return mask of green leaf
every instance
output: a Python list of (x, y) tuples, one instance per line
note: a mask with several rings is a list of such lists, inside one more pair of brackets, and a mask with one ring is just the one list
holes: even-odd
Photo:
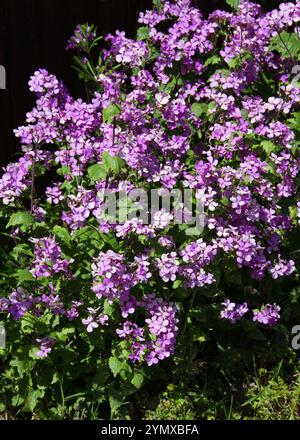
[(269, 155), (277, 149), (277, 146), (273, 143), (270, 141), (262, 141), (261, 144), (262, 147), (265, 152)]
[(20, 269), (16, 271), (16, 272), (13, 276), (17, 279), (19, 284), (20, 284), (26, 281), (33, 281), (34, 279), (34, 278), (31, 272), (27, 269)]
[(161, 0), (153, 0), (153, 4), (159, 12), (161, 11), (162, 7), (162, 5)]
[(217, 55), (213, 55), (213, 56), (208, 58), (205, 62), (204, 65), (205, 67), (210, 65), (214, 65), (218, 64), (221, 60), (221, 58)]
[(300, 41), (296, 32), (290, 33), (286, 31), (279, 32), (279, 34), (272, 38), (269, 46), (269, 50), (273, 51), (274, 50), (278, 51), (283, 57), (290, 58), (300, 59)]
[(55, 225), (53, 229), (53, 233), (62, 241), (68, 245), (70, 245), (71, 238), (69, 233), (67, 229), (58, 225)]
[(111, 122), (115, 116), (116, 116), (121, 113), (120, 112), (121, 110), (119, 106), (115, 104), (110, 104), (109, 106), (103, 109), (103, 121), (106, 122)]
[(144, 377), (143, 374), (139, 373), (135, 373), (131, 381), (132, 384), (138, 389), (140, 389), (142, 386), (144, 381)]
[(88, 174), (91, 180), (94, 182), (101, 180), (106, 178), (106, 172), (105, 167), (101, 164), (97, 164), (90, 166), (88, 169)]
[(189, 237), (191, 236), (198, 237), (200, 236), (202, 232), (201, 227), (202, 226), (198, 227), (199, 226), (189, 227), (187, 224), (187, 226), (184, 230), (185, 235)]
[(56, 172), (61, 176), (73, 174), (71, 172), (71, 170), (69, 166), (61, 166), (63, 167), (58, 168)]
[(22, 226), (27, 227), (31, 225), (34, 221), (34, 217), (28, 212), (26, 211), (19, 211), (11, 215), (10, 219), (6, 227), (15, 226)]
[(66, 342), (69, 338), (69, 336), (72, 336), (75, 332), (75, 328), (65, 328), (60, 331), (55, 333), (55, 339), (57, 339), (62, 342)]
[(115, 377), (118, 375), (123, 368), (124, 367), (124, 363), (120, 361), (120, 360), (115, 357), (110, 357), (109, 360), (109, 365), (110, 369), (114, 376)]
[(110, 155), (107, 151), (104, 151), (102, 155), (103, 163), (104, 167), (107, 172), (111, 171), (115, 174), (118, 175), (125, 164), (125, 161), (118, 156), (114, 156)]
[(160, 54), (159, 50), (157, 49), (159, 48), (154, 47), (150, 47), (148, 59), (148, 62), (153, 62)]
[(28, 387), (27, 390), (26, 394), (24, 411), (26, 411), (33, 412), (39, 400), (43, 397), (45, 393), (44, 390), (38, 389), (33, 389), (32, 387)]
[(174, 281), (173, 284), (173, 289), (176, 289), (182, 285), (183, 281), (178, 279)]
[(114, 305), (109, 303), (106, 299), (104, 302), (103, 311), (103, 313), (108, 316), (111, 316), (113, 314), (114, 310)]
[(227, 4), (233, 8), (233, 9), (237, 10), (239, 8), (240, 0), (225, 0)]
[(30, 370), (32, 370), (35, 364), (35, 361), (27, 356), (28, 357), (24, 358), (15, 357), (10, 361), (10, 365), (13, 367), (17, 368), (18, 373), (20, 377), (23, 377), (26, 372), (28, 374)]
[(225, 196), (221, 198), (221, 202), (224, 206), (228, 206), (229, 204), (229, 198)]
[(37, 359), (37, 354), (40, 350), (40, 348), (36, 346), (34, 347), (32, 347), (29, 351), (29, 357), (35, 360)]
[(24, 397), (22, 395), (18, 394), (17, 394), (13, 396), (11, 402), (13, 407), (14, 406), (19, 406), (23, 404), (24, 402)]
[(138, 28), (137, 33), (137, 39), (140, 40), (144, 40), (148, 38), (149, 36), (149, 28), (147, 26), (143, 26), (143, 27)]
[(29, 246), (25, 243), (23, 243), (14, 247), (14, 248), (11, 253), (11, 256), (16, 260), (18, 260), (20, 256), (24, 255), (32, 257), (33, 255), (32, 251), (31, 251)]
[(125, 397), (126, 397), (121, 391), (116, 389), (113, 384), (111, 385), (108, 390), (108, 395), (110, 407), (111, 415), (111, 417), (114, 417), (117, 413), (121, 406), (125, 404)]
[(21, 329), (23, 333), (28, 334), (32, 333), (34, 329), (35, 325), (37, 321), (37, 318), (32, 315), (28, 312), (24, 315), (24, 316), (21, 321)]
[(200, 117), (203, 113), (207, 112), (208, 108), (208, 104), (204, 103), (194, 103), (191, 108), (196, 117)]
[(289, 126), (295, 130), (300, 131), (300, 112), (296, 112), (292, 114), (293, 118), (289, 119), (288, 120)]

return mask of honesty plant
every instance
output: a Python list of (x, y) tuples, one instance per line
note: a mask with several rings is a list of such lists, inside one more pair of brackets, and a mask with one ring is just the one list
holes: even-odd
[[(218, 317), (236, 324), (241, 318), (265, 325), (278, 323), (280, 307), (263, 294), (263, 286), (284, 276), (297, 275), (295, 264), (286, 247), (287, 238), (298, 226), (300, 216), (299, 191), (299, 114), (300, 87), (292, 72), (300, 57), (300, 3), (282, 3), (278, 10), (263, 14), (259, 5), (243, 0), (233, 12), (216, 10), (206, 19), (188, 0), (168, 1), (156, 0), (154, 9), (140, 14), (137, 40), (130, 40), (122, 31), (101, 39), (92, 25), (77, 26), (67, 48), (77, 50), (75, 66), (86, 85), (88, 100), (73, 98), (59, 79), (41, 68), (29, 80), (30, 90), (37, 95), (36, 107), (26, 115), (26, 125), (14, 130), (22, 145), (22, 154), (18, 161), (7, 166), (0, 181), (1, 212), (9, 231), (9, 273), (2, 270), (0, 310), (8, 328), (12, 320), (19, 322), (21, 332), (31, 322), (31, 346), (36, 346), (35, 357), (49, 358), (67, 342), (77, 344), (80, 334), (83, 339), (82, 354), (89, 334), (104, 352), (111, 349), (110, 368), (116, 376), (128, 359), (139, 366), (144, 362), (151, 366), (173, 354), (179, 329), (185, 331), (189, 311), (200, 296), (210, 291), (210, 305)], [(142, 189), (148, 192), (154, 188), (159, 189), (161, 196), (169, 189), (193, 189), (192, 207), (199, 199), (204, 208), (205, 226), (201, 234), (195, 228), (194, 237), (186, 224), (174, 224), (175, 207), (171, 205), (171, 211), (158, 210), (149, 225), (136, 218), (128, 218), (123, 223), (111, 224), (107, 218), (101, 193), (106, 190), (116, 193)], [(228, 274), (240, 276), (253, 288), (253, 294), (247, 298), (243, 286), (233, 289), (234, 299), (224, 287)], [(63, 339), (59, 337), (61, 330), (70, 328)]]

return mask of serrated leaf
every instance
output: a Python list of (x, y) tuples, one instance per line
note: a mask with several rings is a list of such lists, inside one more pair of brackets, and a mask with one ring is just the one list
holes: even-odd
[(72, 174), (71, 171), (71, 170), (69, 166), (63, 166), (61, 167), (56, 170), (57, 174), (61, 176)]
[(111, 415), (112, 418), (117, 412), (122, 405), (124, 405), (125, 396), (121, 391), (116, 389), (113, 384), (111, 385), (108, 390), (108, 395), (110, 407)]
[(28, 281), (33, 281), (34, 279), (34, 278), (31, 272), (27, 269), (19, 269), (13, 276), (17, 279), (20, 284), (23, 282)]
[(60, 331), (55, 333), (55, 338), (62, 342), (66, 342), (69, 338), (69, 336), (73, 335), (75, 333), (75, 329), (73, 328), (65, 328)]
[(33, 254), (29, 247), (26, 243), (23, 243), (16, 246), (15, 246), (11, 253), (11, 255), (16, 261), (22, 255), (24, 255), (32, 257), (33, 255)]
[(140, 389), (142, 386), (144, 381), (144, 377), (143, 374), (139, 373), (135, 373), (131, 381), (132, 384), (138, 389)]
[(105, 167), (101, 164), (94, 164), (89, 167), (87, 171), (90, 178), (93, 182), (95, 182), (106, 178), (106, 171)]
[(115, 174), (119, 174), (125, 163), (125, 161), (118, 156), (114, 156), (110, 155), (107, 151), (104, 151), (102, 155), (104, 169), (108, 172), (111, 171)]
[(25, 373), (28, 373), (34, 367), (35, 363), (35, 361), (27, 356), (25, 359), (15, 357), (10, 361), (10, 365), (13, 367), (17, 368), (18, 374), (21, 377), (23, 377)]
[(269, 141), (262, 141), (261, 144), (262, 147), (265, 152), (269, 155), (277, 149), (277, 147), (273, 142)]
[(140, 40), (144, 40), (148, 38), (149, 36), (149, 28), (147, 26), (143, 26), (143, 27), (138, 28), (137, 33), (137, 39)]
[(32, 347), (29, 351), (29, 357), (35, 360), (37, 359), (37, 354), (40, 350), (40, 348), (36, 346), (34, 347)]
[(105, 299), (103, 309), (103, 313), (108, 316), (111, 316), (114, 310), (114, 308), (113, 304), (111, 304), (106, 300)]
[(115, 357), (110, 357), (109, 360), (109, 367), (115, 378), (119, 373), (123, 369), (124, 363), (120, 361), (120, 360)]
[(120, 112), (121, 110), (119, 106), (115, 104), (110, 104), (110, 105), (103, 109), (103, 121), (106, 122), (111, 122), (115, 116), (116, 116), (121, 113)]
[(68, 245), (70, 244), (70, 242), (71, 238), (69, 233), (67, 229), (61, 226), (57, 225), (53, 227), (53, 233), (61, 240)]
[(200, 117), (203, 113), (207, 112), (208, 108), (208, 104), (204, 103), (195, 103), (191, 106), (193, 113), (194, 113), (196, 117)]
[(21, 321), (21, 329), (23, 333), (28, 334), (32, 333), (33, 330), (37, 321), (37, 318), (27, 312), (24, 316)]
[(278, 51), (283, 57), (290, 58), (298, 58), (300, 54), (300, 41), (297, 34), (295, 32), (291, 33), (286, 31), (279, 32), (279, 34), (272, 38), (269, 46), (269, 50), (273, 51), (274, 50)]
[(237, 10), (239, 8), (240, 0), (225, 0), (227, 4), (233, 8), (233, 9)]
[(17, 212), (12, 214), (8, 223), (6, 227), (15, 226), (22, 226), (27, 227), (31, 225), (34, 221), (34, 218), (29, 212), (25, 211), (19, 211)]
[(24, 411), (26, 411), (33, 412), (39, 400), (43, 397), (45, 393), (44, 390), (38, 389), (34, 389), (28, 386), (26, 394)]
[(153, 4), (159, 12), (161, 11), (162, 7), (162, 5), (161, 0), (153, 0)]
[(210, 65), (215, 65), (219, 63), (221, 59), (218, 55), (212, 55), (214, 56), (210, 57), (205, 61), (204, 66), (206, 67)]
[(300, 112), (296, 112), (292, 114), (293, 117), (289, 119), (288, 118), (288, 122), (289, 126), (295, 130), (300, 131)]
[(11, 400), (12, 406), (19, 406), (24, 403), (24, 397), (19, 394), (17, 394), (13, 396)]

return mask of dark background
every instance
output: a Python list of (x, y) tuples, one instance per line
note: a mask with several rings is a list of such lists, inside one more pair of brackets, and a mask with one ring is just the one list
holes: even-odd
[[(42, 67), (61, 78), (74, 96), (84, 96), (82, 86), (77, 78), (77, 73), (70, 67), (72, 62), (72, 51), (65, 51), (67, 41), (77, 24), (87, 22), (97, 24), (98, 34), (104, 35), (117, 29), (125, 30), (128, 36), (134, 36), (137, 25), (138, 12), (147, 9), (151, 9), (152, 0), (0, 0), (0, 65), (5, 66), (7, 78), (6, 90), (0, 90), (0, 167), (14, 160), (14, 155), (19, 149), (18, 139), (14, 139), (13, 129), (25, 123), (25, 114), (34, 106), (34, 96), (29, 90), (27, 84), (30, 76), (37, 69)], [(228, 9), (224, 0), (194, 0), (206, 17), (214, 9)], [(272, 9), (282, 2), (277, 0), (261, 0), (265, 10)]]

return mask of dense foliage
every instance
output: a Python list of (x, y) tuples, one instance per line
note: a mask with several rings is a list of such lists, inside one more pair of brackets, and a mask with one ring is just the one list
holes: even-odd
[[(22, 153), (18, 161), (7, 166), (0, 181), (2, 240), (0, 315), (7, 331), (7, 348), (1, 351), (3, 408), (40, 417), (121, 417), (135, 415), (130, 404), (149, 388), (158, 394), (175, 376), (181, 384), (206, 376), (202, 368), (232, 373), (248, 368), (254, 359), (272, 366), (288, 353), (290, 327), (300, 319), (298, 280), (299, 256), (299, 174), (300, 88), (297, 76), (300, 57), (300, 3), (282, 3), (278, 10), (262, 13), (260, 6), (245, 0), (227, 2), (233, 7), (231, 12), (216, 10), (205, 19), (189, 0), (168, 1), (155, 0), (153, 10), (140, 14), (137, 38), (131, 41), (123, 32), (97, 38), (95, 27), (88, 25), (78, 26), (66, 47), (77, 52), (73, 65), (86, 85), (87, 100), (73, 98), (61, 81), (44, 69), (37, 70), (29, 81), (30, 90), (36, 94), (36, 107), (26, 115), (26, 125), (14, 130), (22, 145)], [(149, 224), (132, 216), (116, 224), (109, 221), (101, 192), (127, 193), (126, 204), (132, 207), (131, 190), (142, 189), (148, 193), (156, 187), (162, 196), (169, 190), (193, 189), (191, 208), (200, 200), (204, 210), (205, 223), (203, 231), (173, 221), (180, 215), (192, 215), (176, 203), (169, 212), (163, 208), (156, 211)], [(243, 379), (240, 374), (233, 379), (240, 384)]]

